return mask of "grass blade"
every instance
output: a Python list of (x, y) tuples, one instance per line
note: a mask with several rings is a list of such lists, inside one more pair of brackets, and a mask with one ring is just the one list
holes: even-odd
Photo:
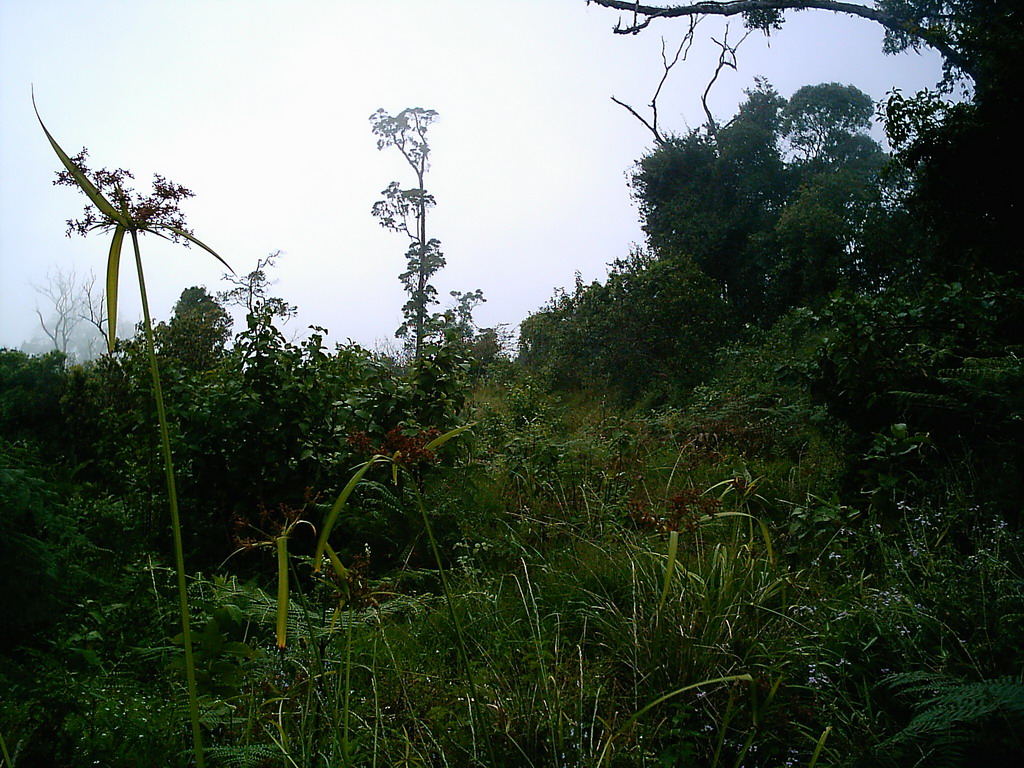
[(642, 716), (651, 709), (678, 695), (697, 688), (718, 683), (741, 681), (752, 682), (752, 676), (748, 674), (740, 674), (727, 676), (701, 681), (675, 690), (658, 698), (646, 705), (634, 714), (620, 730), (620, 732), (632, 725)]
[(72, 176), (79, 186), (100, 212), (124, 228), (129, 224), (125, 216), (112, 205), (72, 161), (69, 156), (65, 153), (47, 129), (40, 116), (35, 102), (33, 89), (32, 101), (36, 116), (50, 144), (66, 169)]
[(194, 236), (180, 228), (168, 225), (159, 225), (156, 227), (151, 227), (147, 230), (161, 236), (157, 229), (162, 228), (166, 229), (181, 237), (197, 245), (212, 255), (219, 261), (233, 274), (235, 274), (233, 269), (218, 253)]
[(340, 559), (330, 545), (325, 543), (325, 551), (332, 566), (332, 567), (339, 579), (346, 580), (349, 578), (349, 570), (341, 563)]
[(676, 563), (679, 535), (678, 530), (672, 530), (670, 534), (666, 568), (662, 592), (656, 615), (660, 615), (667, 599)]
[(361, 466), (342, 491), (326, 517), (319, 536), (314, 556), (314, 572), (319, 574), (323, 558), (329, 536), (340, 513), (352, 492), (372, 465), (382, 461), (389, 461), (388, 457), (381, 455), (376, 455)]
[(757, 523), (761, 532), (766, 548), (769, 562), (774, 563), (775, 559), (774, 551), (769, 530), (764, 522), (755, 516), (745, 512), (733, 511), (728, 512), (717, 512), (713, 515), (706, 515), (700, 518), (699, 522), (703, 523), (727, 517), (742, 517)]
[(811, 759), (808, 765), (808, 768), (815, 768), (825, 744), (829, 736), (833, 726), (827, 726), (817, 741), (816, 746)]
[(441, 446), (453, 438), (470, 429), (475, 426), (475, 422), (454, 429), (436, 438), (423, 447), (427, 451), (432, 451)]
[(632, 726), (646, 713), (653, 708), (678, 695), (694, 689), (719, 683), (742, 681), (751, 682), (753, 678), (748, 674), (738, 674), (705, 680), (682, 687), (666, 694), (649, 703), (639, 710), (632, 716), (607, 741), (598, 760), (598, 766), (604, 764), (607, 757), (613, 741)]

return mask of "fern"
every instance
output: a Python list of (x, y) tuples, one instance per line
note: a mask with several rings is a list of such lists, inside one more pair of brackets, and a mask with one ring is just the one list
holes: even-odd
[(269, 768), (283, 763), (281, 750), (264, 745), (249, 745), (245, 746), (232, 745), (228, 746), (211, 747), (206, 750), (206, 755), (212, 765), (222, 768)]
[(1024, 381), (1024, 359), (1016, 347), (1001, 357), (970, 357), (962, 359), (958, 366), (942, 368), (934, 372), (934, 381), (940, 386), (933, 391), (924, 392), (918, 391), (894, 390), (889, 393), (904, 405), (940, 412), (970, 413), (976, 422), (992, 428), (1019, 424), (1022, 402), (1021, 394)]
[(878, 749), (888, 760), (902, 764), (911, 756), (918, 757), (914, 765), (945, 766), (960, 766), (988, 764), (993, 760), (1024, 754), (1024, 743), (1019, 735), (1024, 727), (1024, 684), (1018, 679), (1007, 677), (976, 682), (967, 682), (953, 677), (923, 672), (913, 672), (888, 676), (883, 683), (911, 701), (914, 715), (909, 724), (894, 736), (881, 744)]

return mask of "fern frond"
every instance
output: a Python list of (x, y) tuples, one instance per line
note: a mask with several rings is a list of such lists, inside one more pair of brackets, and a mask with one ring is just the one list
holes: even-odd
[(977, 764), (977, 748), (982, 748), (996, 756), (1019, 754), (1024, 747), (1019, 735), (1024, 729), (1024, 684), (1018, 679), (1009, 677), (971, 682), (949, 676), (922, 672), (913, 672), (889, 676), (882, 682), (913, 703), (914, 715), (909, 724), (894, 736), (879, 745), (879, 749), (890, 757), (912, 754), (921, 756), (918, 763), (933, 766), (963, 766)]
[(211, 747), (206, 750), (206, 756), (212, 765), (225, 768), (268, 768), (282, 764), (280, 750), (264, 745), (250, 745), (244, 746), (230, 745), (228, 746)]

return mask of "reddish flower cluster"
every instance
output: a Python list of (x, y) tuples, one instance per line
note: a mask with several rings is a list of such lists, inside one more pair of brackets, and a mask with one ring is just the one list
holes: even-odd
[[(347, 578), (342, 588), (344, 593), (347, 597), (346, 604), (355, 609), (362, 609), (378, 605), (379, 601), (369, 583), (370, 564), (368, 555), (360, 554), (354, 556), (351, 563), (347, 569)], [(339, 578), (332, 570), (330, 574), (333, 580), (340, 583)]]
[(407, 466), (437, 463), (437, 456), (431, 451), (426, 449), (427, 445), (440, 435), (440, 431), (434, 427), (409, 435), (400, 427), (393, 427), (385, 436), (379, 446), (375, 446), (371, 437), (366, 432), (356, 431), (348, 436), (347, 441), (354, 452), (364, 455), (388, 455), (397, 463)]
[[(232, 522), (233, 532), (232, 538), (236, 546), (248, 550), (260, 545), (265, 544), (297, 521), (302, 515), (304, 510), (300, 508), (293, 508), (281, 503), (273, 508), (268, 508), (261, 504), (258, 508), (258, 523), (254, 524), (249, 518), (241, 514), (236, 514)], [(258, 537), (253, 537), (251, 533), (258, 533)]]
[[(195, 195), (192, 191), (180, 185), (175, 184), (159, 174), (154, 174), (153, 192), (144, 198), (125, 183), (134, 179), (133, 173), (124, 169), (110, 171), (104, 168), (92, 172), (85, 164), (89, 153), (84, 149), (70, 160), (115, 207), (134, 223), (133, 229), (144, 229), (151, 226), (164, 228), (172, 227), (189, 233), (184, 215), (179, 208), (180, 202)], [(84, 236), (93, 228), (107, 229), (115, 223), (89, 203), (81, 220), (68, 220), (67, 234), (77, 233)], [(80, 187), (69, 171), (61, 170), (57, 175), (56, 185)], [(179, 235), (169, 229), (164, 236), (179, 243)], [(183, 244), (188, 245), (188, 240), (182, 240)]]
[(631, 500), (628, 505), (630, 517), (637, 525), (664, 533), (682, 530), (693, 532), (702, 518), (714, 516), (721, 507), (721, 502), (718, 498), (704, 496), (694, 489), (685, 489), (668, 499), (667, 509), (663, 511), (652, 509), (648, 503), (638, 499)]
[(356, 430), (347, 436), (347, 442), (349, 446), (356, 454), (369, 456), (377, 452), (371, 437), (365, 432), (361, 430)]

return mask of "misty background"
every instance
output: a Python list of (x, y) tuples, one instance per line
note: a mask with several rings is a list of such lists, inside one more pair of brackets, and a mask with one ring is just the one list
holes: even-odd
[[(441, 119), (430, 128), (431, 166), (426, 185), (438, 202), (428, 222), (449, 263), (434, 281), (443, 300), (453, 291), (482, 289), (487, 302), (475, 311), (479, 326), (515, 325), (550, 298), (554, 288), (605, 277), (607, 264), (644, 241), (625, 175), (652, 144), (650, 132), (611, 99), (612, 95), (644, 111), (662, 75), (662, 39), (671, 56), (688, 28), (684, 21), (662, 21), (636, 37), (612, 34), (617, 14), (576, 0), (379, 0), (375, 2), (214, 0), (124, 1), (0, 0), (0, 347), (44, 339), (35, 310), (47, 314), (49, 303), (33, 286), (46, 287), (48, 274), (103, 275), (108, 237), (65, 237), (66, 219), (79, 217), (86, 199), (69, 188), (51, 185), (59, 165), (32, 112), (31, 89), (50, 132), (71, 155), (88, 146), (91, 167), (126, 168), (135, 173), (137, 191), (145, 191), (157, 172), (196, 193), (183, 207), (192, 230), (242, 274), (254, 269), (258, 258), (280, 250), (274, 292), (300, 308), (285, 332), (300, 336), (311, 323), (330, 329), (329, 341), (352, 340), (369, 347), (393, 337), (406, 298), (397, 277), (404, 267), (405, 239), (380, 227), (369, 210), (391, 180), (410, 185), (409, 170), (396, 150), (377, 151), (368, 118), (379, 107), (393, 114), (413, 105), (438, 111)], [(754, 33), (739, 47), (737, 69), (724, 68), (708, 100), (717, 119), (728, 120), (758, 75), (787, 97), (803, 85), (826, 82), (850, 83), (880, 101), (894, 87), (909, 93), (935, 84), (942, 74), (938, 56), (931, 53), (883, 56), (881, 26), (820, 11), (790, 14), (784, 29), (768, 38)], [(688, 59), (674, 68), (658, 100), (662, 129), (681, 132), (705, 122), (700, 97), (714, 73), (727, 23), (710, 18), (699, 25)], [(223, 291), (222, 266), (205, 252), (145, 236), (142, 246), (154, 319), (166, 319), (182, 290), (196, 284)], [(121, 275), (122, 319), (138, 319), (136, 278), (127, 251)], [(730, 45), (744, 35), (741, 21), (727, 25)]]

